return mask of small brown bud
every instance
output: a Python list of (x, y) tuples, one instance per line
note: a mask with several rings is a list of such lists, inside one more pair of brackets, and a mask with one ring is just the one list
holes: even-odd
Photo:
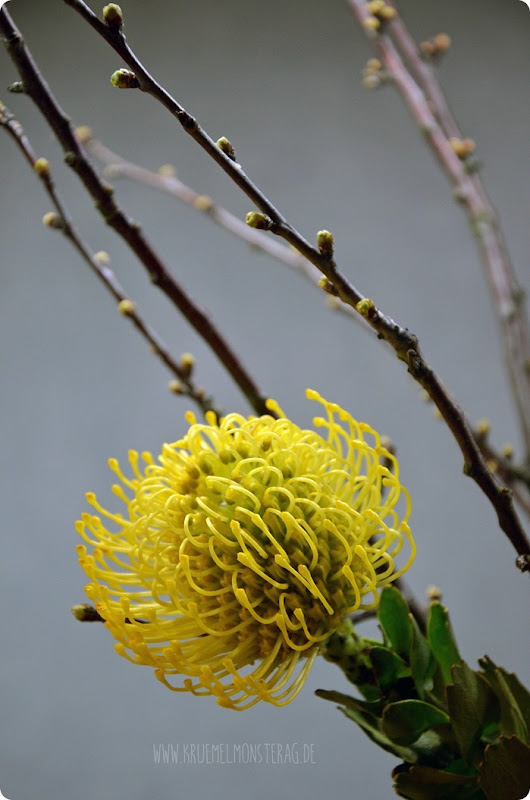
[(183, 390), (182, 386), (178, 380), (172, 380), (168, 382), (168, 390), (174, 394), (182, 394)]
[(184, 378), (188, 378), (191, 376), (195, 362), (194, 356), (190, 353), (185, 353), (181, 355), (180, 364), (180, 368)]

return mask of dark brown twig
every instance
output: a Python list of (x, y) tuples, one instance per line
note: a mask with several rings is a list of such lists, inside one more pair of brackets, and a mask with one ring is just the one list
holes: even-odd
[(35, 103), (53, 130), (65, 153), (65, 161), (76, 173), (89, 193), (94, 198), (97, 208), (105, 220), (129, 245), (146, 269), (152, 282), (164, 292), (216, 354), (242, 391), (252, 408), (259, 414), (270, 413), (266, 408), (265, 399), (235, 353), (211, 321), (177, 282), (142, 233), (139, 224), (128, 218), (114, 199), (112, 187), (102, 182), (86, 156), (84, 149), (75, 136), (71, 123), (45, 82), (5, 6), (0, 9), (0, 28), (7, 50), (18, 70), (26, 93)]
[(222, 413), (214, 404), (212, 398), (207, 396), (203, 390), (197, 387), (188, 371), (176, 361), (158, 335), (142, 318), (136, 309), (136, 305), (130, 300), (105, 259), (97, 258), (85, 242), (73, 222), (56, 189), (48, 163), (43, 159), (38, 159), (22, 127), (5, 105), (0, 103), (0, 127), (4, 128), (18, 146), (25, 158), (41, 181), (57, 213), (57, 218), (53, 224), (70, 242), (118, 303), (118, 307), (124, 309), (123, 313), (147, 341), (153, 351), (162, 361), (178, 381), (181, 394), (193, 400), (203, 414), (208, 410), (213, 410), (220, 417)]

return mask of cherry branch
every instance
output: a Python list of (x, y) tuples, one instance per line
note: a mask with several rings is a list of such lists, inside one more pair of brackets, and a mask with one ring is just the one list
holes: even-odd
[[(264, 232), (250, 227), (238, 217), (219, 204), (215, 202), (207, 195), (201, 194), (182, 181), (170, 171), (153, 172), (124, 158), (93, 137), (89, 128), (82, 126), (75, 131), (89, 154), (105, 165), (105, 176), (112, 180), (122, 177), (138, 182), (176, 198), (197, 211), (204, 214), (214, 222), (248, 244), (253, 249), (266, 254), (296, 271), (316, 287), (320, 289), (321, 273), (313, 264), (293, 249), (270, 237)], [(331, 310), (345, 314), (371, 332), (364, 319), (350, 306), (346, 305), (336, 298), (328, 297)]]
[[(339, 298), (356, 309), (369, 323), (376, 333), (393, 348), (398, 358), (406, 364), (410, 374), (426, 390), (453, 434), (464, 457), (464, 472), (473, 479), (486, 495), (495, 509), (500, 526), (519, 555), (516, 564), (523, 571), (530, 571), (530, 544), (514, 507), (511, 491), (499, 484), (483, 458), (465, 416), (421, 353), (417, 338), (378, 309), (372, 301), (362, 295), (339, 270), (333, 258), (333, 241), (330, 233), (317, 238), (318, 248), (311, 246), (285, 219), (245, 174), (233, 158), (231, 148), (221, 148), (202, 130), (197, 121), (174, 100), (152, 77), (130, 49), (122, 32), (121, 19), (102, 23), (81, 0), (65, 0), (66, 4), (78, 11), (122, 57), (132, 71), (130, 84), (154, 96), (176, 117), (186, 132), (194, 138), (253, 201), (262, 213), (253, 212), (250, 216), (254, 225), (279, 235), (295, 247), (323, 273)], [(101, 189), (99, 180), (84, 156), (64, 115), (41, 78), (12, 21), (4, 8), (0, 12), (0, 29), (4, 32), (8, 51), (21, 76), (27, 93), (33, 98), (61, 141), (74, 151), (66, 160), (79, 169), (89, 190), (96, 189), (96, 196), (105, 200), (105, 209), (109, 209), (109, 194)], [(114, 203), (109, 221), (120, 218), (119, 230), (124, 227), (127, 241), (130, 237), (129, 224)], [(135, 251), (145, 255), (146, 243), (142, 238), (142, 246)], [(150, 250), (148, 264), (152, 257)]]
[(54, 132), (65, 153), (65, 161), (76, 173), (89, 193), (95, 201), (96, 207), (106, 221), (126, 242), (144, 266), (152, 282), (171, 300), (201, 337), (206, 341), (238, 385), (250, 404), (258, 414), (269, 413), (265, 404), (265, 399), (235, 353), (211, 321), (179, 284), (142, 233), (139, 224), (128, 217), (114, 199), (112, 187), (102, 181), (90, 163), (82, 146), (76, 137), (69, 119), (61, 108), (41, 74), (5, 6), (0, 9), (0, 28), (7, 50), (21, 77), (24, 91), (35, 103)]
[(90, 268), (101, 281), (117, 302), (119, 311), (126, 316), (149, 344), (153, 353), (159, 357), (176, 379), (174, 388), (178, 393), (191, 399), (203, 414), (212, 409), (219, 417), (222, 412), (215, 406), (212, 397), (207, 396), (203, 389), (196, 385), (192, 376), (191, 363), (185, 357), (180, 363), (176, 361), (160, 337), (143, 319), (138, 312), (135, 304), (128, 296), (120, 284), (110, 266), (110, 260), (107, 254), (102, 252), (94, 253), (85, 242), (73, 222), (56, 189), (49, 164), (46, 159), (37, 157), (33, 148), (21, 125), (5, 105), (0, 102), (0, 126), (10, 135), (41, 182), (56, 212), (44, 215), (45, 224), (60, 231), (70, 242)]
[[(461, 146), (465, 142), (433, 69), (422, 57), (419, 48), (398, 13), (379, 28), (374, 29), (368, 21), (373, 19), (368, 4), (362, 0), (346, 0), (374, 47), (387, 75), (398, 89), (436, 158), (454, 187), (454, 196), (465, 210), (478, 245), (499, 324), (507, 368), (524, 444), (526, 461), (530, 466), (530, 334), (524, 292), (519, 284), (504, 241), (498, 217), (479, 176)], [(395, 12), (396, 6), (390, 0), (388, 4)], [(406, 68), (402, 55), (411, 70)]]

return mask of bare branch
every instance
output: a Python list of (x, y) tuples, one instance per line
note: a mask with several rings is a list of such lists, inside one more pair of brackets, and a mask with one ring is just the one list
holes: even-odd
[(75, 227), (69, 214), (56, 189), (48, 162), (44, 159), (37, 157), (22, 127), (5, 105), (0, 104), (0, 124), (13, 139), (34, 171), (41, 181), (57, 213), (49, 221), (50, 227), (56, 228), (67, 238), (118, 303), (118, 307), (147, 341), (153, 351), (162, 361), (178, 381), (180, 389), (179, 393), (192, 399), (203, 414), (208, 410), (213, 410), (219, 417), (223, 414), (214, 404), (212, 398), (207, 396), (204, 390), (196, 386), (188, 369), (176, 361), (158, 335), (142, 318), (136, 309), (136, 304), (130, 300), (107, 262), (106, 254), (94, 254)]
[(254, 381), (237, 356), (208, 317), (178, 283), (149, 243), (136, 222), (128, 218), (114, 198), (112, 187), (102, 182), (89, 161), (83, 148), (78, 141), (68, 118), (46, 84), (5, 6), (0, 9), (0, 27), (7, 50), (18, 70), (26, 92), (35, 103), (53, 130), (65, 153), (65, 161), (76, 173), (96, 203), (97, 208), (105, 220), (127, 243), (145, 267), (152, 282), (161, 289), (185, 317), (218, 357), (240, 388), (250, 404), (258, 414), (270, 413), (266, 406), (264, 397), (259, 391)]
[[(369, 13), (364, 0), (346, 0), (372, 43), (387, 73), (401, 94), (431, 149), (454, 188), (454, 195), (466, 212), (481, 255), (500, 328), (507, 368), (524, 444), (527, 463), (530, 464), (530, 334), (524, 292), (519, 284), (504, 241), (498, 217), (490, 201), (480, 178), (465, 155), (458, 155), (458, 144), (465, 141), (453, 115), (433, 69), (422, 57), (402, 18), (396, 15), (378, 34), (365, 25)], [(398, 49), (408, 63), (410, 72), (403, 62)]]

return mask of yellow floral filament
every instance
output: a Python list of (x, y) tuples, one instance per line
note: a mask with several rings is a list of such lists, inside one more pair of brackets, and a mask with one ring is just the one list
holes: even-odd
[[(105, 510), (91, 492), (86, 496), (95, 513), (84, 513), (76, 528), (91, 549), (78, 545), (79, 560), (90, 581), (86, 591), (116, 641), (117, 652), (132, 662), (152, 667), (158, 680), (172, 690), (215, 696), (221, 706), (241, 710), (262, 700), (281, 707), (297, 696), (321, 647), (349, 613), (377, 606), (380, 590), (406, 570), (413, 561), (415, 549), (408, 524), (410, 500), (400, 481), (397, 459), (381, 445), (379, 434), (312, 390), (307, 397), (322, 404), (326, 415), (313, 421), (326, 435), (300, 428), (286, 418), (275, 401), (266, 406), (278, 416), (245, 417), (233, 413), (219, 420), (209, 412), (203, 425), (188, 412), (189, 431), (180, 441), (164, 445), (157, 461), (148, 453), (129, 452), (132, 477), (125, 476), (115, 458), (108, 464), (120, 482), (111, 489), (125, 507), (124, 515)], [(406, 543), (410, 554), (399, 570), (394, 560)]]

